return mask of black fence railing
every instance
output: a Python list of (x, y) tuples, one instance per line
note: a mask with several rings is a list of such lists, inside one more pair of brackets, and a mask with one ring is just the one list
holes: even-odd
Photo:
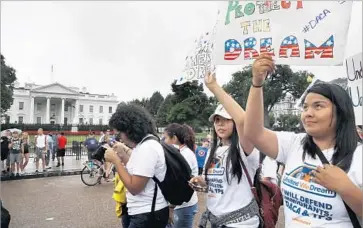
[(41, 128), (46, 131), (70, 131), (72, 130), (72, 126), (77, 126), (79, 132), (80, 131), (105, 131), (108, 129), (110, 129), (108, 125), (101, 125), (77, 124), (79, 125), (66, 124), (60, 125), (62, 124), (37, 124), (17, 123), (5, 123), (0, 125), (2, 130), (16, 128), (25, 131), (36, 131), (40, 128)]

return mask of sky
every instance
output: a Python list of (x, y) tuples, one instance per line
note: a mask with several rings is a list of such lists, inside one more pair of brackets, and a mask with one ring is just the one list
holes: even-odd
[[(58, 82), (67, 86), (86, 87), (90, 93), (109, 94), (114, 93), (120, 101), (129, 101), (137, 98), (150, 97), (154, 91), (160, 91), (164, 96), (171, 92), (171, 84), (181, 73), (185, 58), (193, 44), (194, 40), (202, 33), (212, 29), (216, 20), (219, 2), (177, 1), (154, 2), (100, 1), (89, 2), (83, 1), (76, 2), (66, 1), (55, 2), (47, 1), (30, 2), (26, 1), (1, 1), (1, 53), (6, 57), (6, 63), (16, 69), (18, 80), (22, 86), (25, 82), (32, 82), (43, 85)], [(362, 2), (354, 2), (345, 56), (348, 57), (362, 51)], [(295, 70), (307, 70), (313, 73), (322, 80), (327, 80), (343, 76), (345, 72), (343, 67), (291, 67)], [(217, 71), (218, 83), (223, 84), (228, 82), (235, 71), (240, 70), (244, 66), (218, 66)]]

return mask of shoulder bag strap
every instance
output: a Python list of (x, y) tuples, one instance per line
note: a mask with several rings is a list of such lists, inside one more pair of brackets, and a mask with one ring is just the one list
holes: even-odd
[[(349, 206), (343, 201), (343, 202), (345, 206), (351, 221), (354, 228), (361, 228), (361, 226), (358, 220), (357, 216)], [(330, 164), (330, 163), (326, 158), (318, 146), (316, 146), (316, 151), (319, 158), (323, 164)]]

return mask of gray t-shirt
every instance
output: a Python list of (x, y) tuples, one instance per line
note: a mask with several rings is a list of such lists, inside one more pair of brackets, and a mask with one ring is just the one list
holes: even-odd
[(21, 140), (20, 138), (16, 139), (12, 138), (14, 139), (11, 140), (12, 146), (10, 149), (10, 153), (16, 154), (20, 153), (21, 147)]

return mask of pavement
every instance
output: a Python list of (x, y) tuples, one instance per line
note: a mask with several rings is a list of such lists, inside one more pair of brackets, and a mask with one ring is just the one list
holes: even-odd
[[(80, 176), (66, 176), (6, 181), (1, 183), (1, 198), (5, 206), (10, 212), (12, 218), (10, 228), (72, 228), (98, 228), (102, 227), (117, 228), (121, 227), (119, 219), (115, 215), (115, 204), (112, 198), (113, 186), (113, 182), (102, 182), (102, 184), (91, 187), (85, 186), (81, 181)], [(198, 194), (199, 200), (199, 211), (194, 221), (194, 227), (197, 227), (201, 213), (205, 210), (205, 195)], [(282, 209), (279, 224), (275, 227), (284, 228)]]
[(81, 156), (81, 160), (76, 160), (76, 156), (65, 156), (64, 159), (64, 167), (61, 166), (56, 168), (57, 162), (56, 158), (53, 162), (52, 159), (49, 164), (51, 168), (52, 169), (46, 169), (46, 173), (42, 171), (42, 163), (43, 162), (39, 161), (39, 171), (41, 171), (37, 174), (35, 173), (36, 167), (34, 158), (30, 158), (28, 164), (25, 169), (25, 174), (19, 176), (15, 176), (11, 177), (7, 174), (1, 174), (1, 181), (13, 180), (22, 179), (39, 178), (42, 177), (59, 176), (70, 175), (79, 175), (84, 166), (83, 165), (84, 162), (88, 160), (88, 156)]

